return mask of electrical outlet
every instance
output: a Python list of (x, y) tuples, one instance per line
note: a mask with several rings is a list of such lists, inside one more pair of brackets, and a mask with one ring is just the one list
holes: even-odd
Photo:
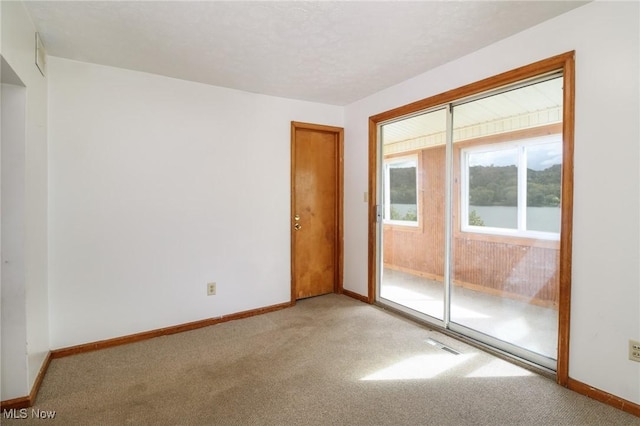
[(216, 284), (215, 282), (211, 282), (207, 284), (207, 294), (208, 296), (215, 295), (216, 293)]
[(640, 341), (629, 340), (629, 359), (633, 361), (640, 362)]

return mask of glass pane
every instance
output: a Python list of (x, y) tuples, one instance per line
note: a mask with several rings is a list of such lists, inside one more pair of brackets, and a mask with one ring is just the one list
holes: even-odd
[[(451, 328), (513, 353), (542, 357), (552, 369), (557, 352), (559, 242), (553, 239), (536, 239), (527, 231), (557, 232), (559, 228), (560, 163), (561, 137), (552, 135), (561, 133), (562, 79), (558, 78), (476, 100), (453, 108), (454, 163), (453, 178), (453, 228), (451, 258), (451, 287), (450, 320)], [(551, 216), (543, 219), (537, 213), (543, 209)]]
[[(440, 320), (444, 317), (444, 244), (445, 167), (446, 110), (439, 110), (401, 120), (382, 126), (383, 158), (384, 170), (385, 218), (394, 219), (385, 221), (382, 231), (382, 259), (379, 296), (385, 303), (393, 303), (396, 307)], [(400, 222), (403, 220), (415, 220), (415, 222)]]
[(468, 224), (472, 226), (483, 226), (496, 228), (517, 229), (518, 223), (517, 203), (518, 199), (518, 153), (516, 149), (504, 149), (488, 151), (468, 153), (468, 188), (469, 193), (468, 206)]
[(411, 160), (400, 163), (394, 163), (389, 165), (390, 209), (390, 219), (392, 220), (416, 222), (418, 209), (417, 200), (416, 176), (417, 170), (416, 161)]
[(562, 145), (559, 141), (551, 143), (530, 146), (526, 148), (527, 158), (527, 205), (526, 226), (527, 230), (559, 233), (561, 218), (560, 211), (561, 189)]

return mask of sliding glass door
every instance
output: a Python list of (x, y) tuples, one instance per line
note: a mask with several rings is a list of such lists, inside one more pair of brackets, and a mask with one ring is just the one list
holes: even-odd
[(380, 288), (378, 295), (389, 303), (410, 309), (415, 315), (425, 315), (442, 324), (444, 320), (445, 297), (444, 266), (446, 172), (445, 168), (447, 111), (444, 107), (392, 122), (381, 126), (383, 193), (382, 254)]
[(380, 144), (379, 173), (383, 218), (379, 226), (379, 256), (378, 301), (437, 325), (465, 335), (550, 369), (556, 369), (558, 330), (559, 249), (561, 217), (563, 145), (562, 138), (563, 81), (562, 74), (554, 74), (445, 104), (430, 110), (382, 123), (378, 127)]

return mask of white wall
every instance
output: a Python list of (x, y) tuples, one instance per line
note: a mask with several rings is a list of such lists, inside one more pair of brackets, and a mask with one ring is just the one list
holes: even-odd
[[(2, 346), (18, 347), (26, 358), (27, 366), (26, 376), (7, 371), (3, 366), (2, 374), (10, 374), (11, 380), (2, 380), (2, 389), (0, 397), (4, 400), (24, 396), (30, 391), (49, 349), (48, 328), (47, 275), (47, 83), (34, 64), (34, 40), (35, 28), (21, 2), (4, 2), (0, 3), (1, 15), (1, 53), (3, 58), (26, 87), (26, 122), (22, 126), (25, 133), (23, 148), (24, 162), (23, 166), (24, 198), (23, 218), (24, 230), (22, 255), (24, 259), (24, 278), (21, 283), (22, 288), (13, 288), (11, 293), (6, 293), (2, 285), (3, 316), (6, 306), (14, 303), (12, 317), (24, 319), (19, 333), (2, 334)], [(23, 301), (14, 299), (15, 295), (23, 295)], [(2, 229), (3, 234), (8, 230)]]
[[(28, 394), (28, 372), (26, 352), (27, 332), (25, 288), (24, 230), (25, 172), (25, 135), (26, 87), (2, 83), (0, 87), (1, 121), (1, 199), (2, 213), (0, 218), (1, 240), (1, 331), (2, 335), (0, 400), (8, 399), (4, 395), (21, 396)], [(3, 66), (3, 80), (10, 70), (7, 66)]]
[(345, 112), (345, 288), (361, 294), (367, 293), (367, 205), (362, 200), (362, 193), (367, 190), (368, 120), (369, 116), (570, 50), (576, 50), (576, 92), (574, 230), (570, 355), (570, 377), (635, 403), (640, 403), (640, 365), (627, 359), (628, 338), (640, 339), (639, 206), (640, 133), (638, 125), (639, 108), (639, 4), (635, 2), (596, 2), (589, 4), (455, 61), (347, 106)]
[[(49, 61), (50, 141), (50, 274), (51, 348), (55, 349), (282, 303), (290, 301), (290, 124), (291, 120), (343, 126), (343, 108), (259, 95), (137, 72), (50, 57)], [(206, 282), (217, 281), (217, 296), (206, 296)]]

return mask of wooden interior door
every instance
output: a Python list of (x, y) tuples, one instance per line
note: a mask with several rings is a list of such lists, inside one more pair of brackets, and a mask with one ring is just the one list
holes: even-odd
[(341, 291), (342, 285), (342, 170), (343, 132), (342, 128), (296, 122), (292, 122), (291, 133), (291, 156), (292, 162), (291, 185), (291, 236), (292, 254), (291, 258), (292, 280), (292, 301), (304, 298)]

